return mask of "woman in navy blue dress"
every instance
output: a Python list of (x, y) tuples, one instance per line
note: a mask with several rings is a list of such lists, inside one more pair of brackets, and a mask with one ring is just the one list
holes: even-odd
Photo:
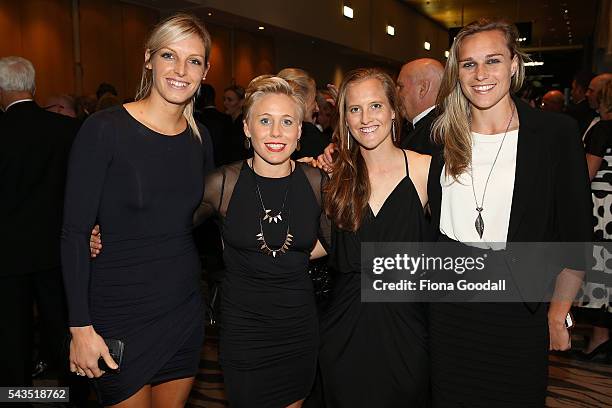
[[(201, 200), (204, 173), (212, 164), (210, 139), (203, 129), (198, 129), (193, 118), (193, 97), (208, 72), (211, 40), (203, 25), (191, 15), (178, 14), (159, 24), (147, 40), (141, 85), (135, 102), (93, 114), (84, 124), (72, 148), (67, 181), (62, 242), (62, 263), (69, 308), (72, 339), (70, 347), (70, 369), (78, 375), (92, 377), (102, 405), (119, 407), (148, 406), (180, 407), (185, 404), (198, 368), (204, 328), (198, 281), (201, 268), (191, 233), (193, 212)], [(103, 339), (117, 339), (124, 342), (125, 350), (119, 373), (106, 373), (98, 368), (98, 359), (102, 357), (110, 368), (117, 368)], [(89, 234), (95, 223), (102, 225), (104, 232), (104, 251), (91, 262), (89, 255)]]

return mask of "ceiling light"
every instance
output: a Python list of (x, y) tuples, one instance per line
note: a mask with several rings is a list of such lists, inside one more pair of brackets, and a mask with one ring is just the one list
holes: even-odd
[(445, 58), (449, 58), (449, 51), (448, 50), (444, 52), (444, 54)]
[(431, 44), (430, 43), (426, 41), (425, 43), (424, 41), (424, 49), (426, 50), (430, 50), (431, 46)]
[(258, 28), (259, 30), (263, 30), (266, 28), (263, 26), (259, 26)]
[(347, 6), (343, 6), (343, 15), (348, 18), (351, 19), (353, 19), (354, 15), (353, 10), (352, 8)]
[(544, 62), (542, 61), (528, 61), (530, 62), (525, 62), (524, 66), (540, 66), (544, 65)]
[(386, 31), (388, 35), (393, 36), (395, 35), (395, 30), (394, 26), (390, 25), (387, 25), (386, 27)]
[(212, 12), (208, 12), (208, 16), (212, 16)]

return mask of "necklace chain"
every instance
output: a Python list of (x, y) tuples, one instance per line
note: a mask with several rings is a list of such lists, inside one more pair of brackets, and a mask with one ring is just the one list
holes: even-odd
[(482, 218), (481, 214), (484, 209), (484, 202), (487, 189), (492, 172), (500, 154), (503, 145), (508, 131), (513, 119), (515, 111), (515, 106), (513, 103), (510, 119), (508, 123), (503, 136), (501, 142), (490, 169), (484, 187), (480, 205), (479, 204), (477, 199), (474, 185), (473, 166), (473, 161), (470, 167), (470, 174), (472, 181), (472, 189), (478, 215), (475, 221), (475, 228), (481, 239), (483, 235), (484, 231), (484, 221)]
[(290, 171), (289, 175), (290, 179), (288, 180), (281, 209), (276, 216), (270, 216), (269, 213), (271, 210), (265, 208), (260, 188), (258, 184), (253, 162), (251, 162), (251, 169), (253, 174), (253, 178), (256, 186), (256, 190), (261, 206), (264, 215), (263, 218), (259, 218), (259, 232), (256, 236), (257, 241), (260, 241), (261, 245), (260, 250), (266, 254), (275, 257), (280, 253), (284, 255), (291, 245), (293, 240), (293, 236), (290, 232), (290, 218), (291, 212), (287, 218), (287, 226), (284, 243), (279, 248), (275, 249), (271, 248), (266, 241), (263, 229), (263, 225), (266, 220), (270, 223), (273, 221), (276, 223), (283, 220), (281, 215), (284, 210), (291, 182), (291, 177), (293, 176), (294, 168), (290, 162)]

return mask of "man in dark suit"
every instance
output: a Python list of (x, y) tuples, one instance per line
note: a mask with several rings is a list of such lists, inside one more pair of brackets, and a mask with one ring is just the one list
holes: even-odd
[(216, 167), (229, 163), (228, 148), (229, 150), (229, 139), (233, 130), (232, 125), (232, 120), (230, 116), (217, 110), (215, 104), (215, 90), (210, 84), (203, 84), (200, 89), (200, 93), (196, 103), (196, 107), (195, 118), (207, 128), (211, 136), (213, 145), (214, 162)]
[(33, 304), (36, 302), (41, 330), (41, 350), (51, 367), (60, 368), (61, 350), (67, 326), (65, 302), (60, 265), (60, 240), (64, 185), (68, 154), (73, 139), (78, 129), (76, 120), (44, 110), (33, 101), (35, 86), (35, 70), (29, 61), (19, 57), (0, 58), (0, 106), (5, 112), (0, 118), (0, 225), (2, 229), (0, 251), (0, 375), (0, 386), (29, 386), (32, 380)]
[(581, 135), (584, 133), (594, 117), (596, 116), (596, 112), (589, 105), (586, 94), (589, 84), (594, 75), (590, 72), (580, 72), (574, 76), (571, 86), (571, 102), (567, 108), (566, 113), (573, 117), (578, 122)]
[(402, 129), (402, 137), (400, 142), (401, 148), (412, 150), (424, 154), (433, 154), (439, 151), (440, 147), (433, 143), (430, 137), (431, 127), (435, 118), (435, 105), (443, 74), (444, 68), (438, 60), (426, 58), (409, 61), (402, 68), (397, 80), (397, 87), (401, 102), (402, 114), (405, 120)]

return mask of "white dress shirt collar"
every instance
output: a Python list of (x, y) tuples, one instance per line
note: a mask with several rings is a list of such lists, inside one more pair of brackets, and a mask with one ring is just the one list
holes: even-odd
[(413, 126), (416, 126), (417, 122), (427, 115), (427, 114), (433, 110), (436, 106), (435, 105), (430, 107), (424, 111), (418, 114), (412, 121)]
[(6, 112), (11, 106), (12, 106), (19, 103), (24, 102), (32, 101), (34, 100), (30, 98), (28, 99), (23, 99), (15, 101), (9, 104), (5, 109)]

